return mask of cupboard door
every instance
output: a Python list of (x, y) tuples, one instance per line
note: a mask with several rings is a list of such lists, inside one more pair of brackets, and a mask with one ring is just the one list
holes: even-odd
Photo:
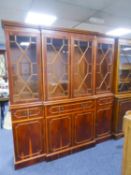
[(48, 152), (53, 152), (60, 151), (66, 148), (69, 148), (71, 145), (71, 116), (63, 116), (61, 117), (56, 117), (49, 119), (47, 119), (47, 123), (48, 139)]
[(97, 93), (111, 92), (112, 90), (112, 80), (113, 68), (113, 64), (114, 44), (114, 40), (108, 39), (109, 40), (103, 39), (98, 39), (97, 45), (96, 62), (96, 93), (99, 94)]
[(125, 116), (126, 111), (131, 110), (131, 99), (124, 99), (119, 101), (118, 100), (119, 105), (118, 110), (118, 119), (117, 128), (117, 132), (120, 133), (122, 132), (123, 120), (124, 114)]
[(44, 135), (43, 130), (44, 126), (43, 126), (44, 124), (42, 119), (36, 119), (38, 120), (34, 120), (25, 122), (17, 123), (13, 124), (14, 141), (15, 147), (15, 153), (16, 161), (27, 159), (33, 157), (40, 155), (44, 153)]
[(72, 82), (73, 96), (75, 97), (80, 96), (91, 95), (93, 92), (93, 42), (91, 38), (87, 38), (87, 36), (80, 35), (78, 36), (74, 36), (76, 37), (72, 38), (72, 66), (73, 64), (72, 70), (72, 74), (73, 74), (72, 78)]
[(88, 113), (74, 114), (73, 120), (74, 126), (74, 144), (77, 145), (88, 142), (94, 139), (94, 112), (86, 112)]
[(97, 110), (96, 117), (96, 137), (98, 138), (105, 137), (111, 135), (111, 131), (112, 117), (112, 106), (105, 107), (103, 106), (102, 108)]
[(11, 97), (11, 102), (14, 103), (24, 103), (32, 101), (36, 101), (41, 100), (42, 96), (41, 89), (41, 75), (40, 54), (40, 38), (39, 33), (38, 31), (34, 32), (26, 32), (12, 31), (8, 33), (8, 37), (9, 43), (7, 52), (8, 54), (8, 65), (9, 69), (10, 87), (11, 93), (10, 91)]
[(69, 42), (69, 38), (67, 34), (65, 34), (58, 32), (60, 33), (55, 33), (51, 35), (47, 34), (42, 34), (44, 35), (45, 51), (45, 59), (46, 79), (46, 96), (47, 100), (58, 99), (68, 98), (69, 96), (70, 88), (69, 90), (70, 82), (70, 55)]

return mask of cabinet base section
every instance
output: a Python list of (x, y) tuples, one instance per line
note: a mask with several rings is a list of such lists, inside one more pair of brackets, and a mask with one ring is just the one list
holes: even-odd
[(110, 134), (108, 135), (104, 135), (96, 138), (96, 143), (100, 143), (112, 138), (112, 135)]
[(119, 132), (121, 133), (113, 133), (112, 135), (114, 139), (119, 139), (124, 136), (123, 132)]
[(18, 169), (23, 168), (27, 166), (35, 164), (45, 160), (45, 154), (44, 154), (42, 155), (41, 155), (34, 157), (19, 161), (15, 161), (14, 165), (15, 169)]
[(46, 161), (51, 161), (65, 156), (69, 155), (73, 153), (75, 153), (79, 151), (81, 151), (88, 148), (92, 147), (96, 145), (96, 141), (94, 140), (89, 143), (85, 143), (80, 145), (74, 146), (68, 149), (63, 150), (58, 152), (51, 153), (46, 155)]
[(95, 140), (91, 141), (91, 142), (87, 144), (88, 143), (79, 145), (73, 147), (72, 152), (72, 153), (76, 153), (76, 152), (84, 150), (91, 147), (96, 146), (96, 140)]

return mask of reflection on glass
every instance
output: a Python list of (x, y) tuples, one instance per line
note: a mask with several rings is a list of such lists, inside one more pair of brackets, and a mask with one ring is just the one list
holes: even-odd
[(73, 58), (74, 70), (73, 68), (74, 73), (73, 78), (74, 96), (88, 95), (92, 93), (92, 63), (93, 59), (92, 54), (92, 41), (74, 40), (74, 47)]
[(96, 93), (99, 93), (107, 91), (111, 91), (111, 81), (112, 65), (113, 54), (112, 49), (113, 51), (112, 46), (113, 48), (112, 44), (100, 43), (99, 43), (97, 47), (97, 51), (96, 66)]
[(0, 52), (0, 77), (5, 77), (6, 75), (6, 68), (5, 61), (5, 57), (4, 52), (2, 55)]
[(120, 48), (120, 57), (119, 72), (119, 81), (118, 90), (119, 92), (123, 92), (130, 91), (131, 89), (131, 46), (121, 45)]
[(10, 39), (11, 59), (11, 66), (13, 74), (12, 73), (13, 85), (14, 89), (13, 90), (13, 98), (14, 102), (24, 101), (29, 100), (33, 100), (38, 99), (38, 77), (37, 62), (36, 57), (37, 59), (36, 52), (36, 37), (26, 36), (24, 36), (10, 35)]
[(67, 39), (49, 38), (48, 37), (46, 41), (47, 49), (47, 93), (48, 99), (63, 97), (65, 97), (69, 95), (69, 90), (68, 86), (69, 82), (68, 77), (68, 71), (69, 67), (68, 66), (69, 58), (68, 41)]

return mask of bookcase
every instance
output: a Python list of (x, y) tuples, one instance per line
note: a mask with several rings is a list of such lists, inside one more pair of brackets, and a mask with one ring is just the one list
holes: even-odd
[(113, 76), (114, 54), (114, 38), (110, 38), (97, 33), (87, 32), (76, 30), (37, 27), (13, 22), (3, 21), (3, 27), (5, 31), (7, 52), (10, 89), (10, 96), (13, 131), (15, 156), (15, 168), (19, 168), (43, 160), (51, 160), (59, 157), (85, 148), (112, 137), (112, 111), (114, 98), (113, 91)]
[(113, 126), (113, 135), (117, 138), (121, 137), (123, 134), (122, 128), (123, 126), (123, 116), (124, 116), (126, 111), (131, 109), (131, 41), (129, 40), (118, 39), (117, 41), (116, 39), (116, 71), (115, 91), (115, 97), (114, 110), (114, 114), (113, 121), (114, 119)]

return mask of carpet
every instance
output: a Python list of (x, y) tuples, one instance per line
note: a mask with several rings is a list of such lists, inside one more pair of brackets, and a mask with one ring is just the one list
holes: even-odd
[(12, 135), (11, 130), (6, 130), (2, 129), (4, 130), (0, 130), (0, 175), (121, 175), (122, 150), (123, 144), (123, 139), (115, 140), (109, 140), (105, 142), (98, 144), (94, 147), (85, 150), (50, 162), (42, 162), (22, 169), (16, 170), (14, 170), (13, 161), (13, 148)]

